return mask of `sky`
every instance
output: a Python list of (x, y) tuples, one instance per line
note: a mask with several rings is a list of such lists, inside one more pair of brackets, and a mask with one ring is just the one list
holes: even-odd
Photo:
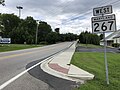
[(86, 30), (91, 32), (92, 31), (91, 20), (92, 16), (93, 18), (93, 8), (109, 5), (112, 5), (113, 10), (113, 14), (117, 15), (116, 16), (116, 21), (117, 29), (120, 29), (120, 0), (5, 0), (5, 2), (6, 6), (4, 6), (0, 5), (0, 13), (6, 13), (10, 14), (14, 13), (15, 15), (19, 16), (18, 9), (17, 10), (16, 6), (22, 6), (23, 8), (21, 11), (21, 18), (25, 19), (27, 16), (31, 16), (36, 20), (41, 20), (46, 22), (51, 25), (51, 26), (53, 30), (56, 28), (60, 28), (60, 33), (72, 33), (77, 34), (79, 35), (82, 31), (86, 31)]

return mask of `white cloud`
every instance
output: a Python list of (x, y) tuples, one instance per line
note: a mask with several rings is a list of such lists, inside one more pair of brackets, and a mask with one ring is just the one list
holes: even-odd
[(114, 9), (115, 16), (116, 14), (116, 21), (117, 29), (120, 29), (120, 9), (116, 9), (115, 11)]
[(103, 6), (108, 4), (112, 4), (113, 6), (113, 13), (117, 14), (116, 15), (116, 19), (117, 27), (118, 30), (120, 27), (120, 8), (119, 10), (120, 6), (119, 7), (120, 2), (117, 0), (83, 0), (6, 0), (6, 7), (0, 6), (0, 13), (15, 13), (13, 14), (18, 15), (18, 11), (16, 7), (17, 5), (23, 6), (23, 8), (21, 18), (26, 18), (27, 16), (31, 16), (35, 18), (33, 19), (39, 20), (43, 20), (49, 23), (52, 27), (54, 30), (57, 26), (58, 27), (62, 28), (60, 30), (61, 33), (66, 33), (70, 32), (73, 33), (78, 34), (82, 31), (85, 31), (87, 27), (88, 32), (89, 31), (91, 31), (91, 17), (93, 17), (92, 14), (92, 9), (96, 7)]

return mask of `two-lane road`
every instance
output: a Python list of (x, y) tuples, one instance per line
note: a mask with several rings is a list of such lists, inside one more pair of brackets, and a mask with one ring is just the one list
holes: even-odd
[[(43, 58), (45, 58), (68, 47), (73, 43), (71, 42), (63, 42), (65, 43), (61, 43), (47, 46), (36, 48), (29, 49), (23, 50), (13, 51), (0, 53), (0, 89), (7, 90), (70, 90), (71, 87), (69, 86), (73, 84), (73, 82), (68, 81), (57, 78), (52, 76), (45, 73), (40, 69), (39, 65), (31, 69), (28, 68), (30, 68), (34, 66), (36, 64), (43, 60)], [(24, 70), (28, 70), (27, 69), (30, 69), (27, 72)]]

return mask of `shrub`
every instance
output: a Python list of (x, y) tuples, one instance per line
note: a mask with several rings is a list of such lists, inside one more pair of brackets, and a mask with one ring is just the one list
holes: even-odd
[(114, 43), (113, 42), (112, 47), (119, 47), (120, 45), (119, 43)]
[(45, 45), (49, 44), (45, 41), (40, 42), (39, 44)]

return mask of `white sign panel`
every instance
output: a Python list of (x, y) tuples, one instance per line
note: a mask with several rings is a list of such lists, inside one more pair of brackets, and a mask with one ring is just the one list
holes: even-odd
[(115, 15), (113, 14), (111, 15), (102, 16), (96, 17), (92, 17), (91, 21), (92, 19), (92, 31), (95, 33), (99, 32), (103, 32), (116, 31), (116, 24)]
[(11, 38), (1, 38), (0, 41), (0, 43), (9, 43), (10, 45), (11, 41)]
[(107, 5), (109, 6), (98, 7), (93, 9), (93, 15), (96, 16), (100, 15), (111, 14), (112, 12), (112, 5)]

